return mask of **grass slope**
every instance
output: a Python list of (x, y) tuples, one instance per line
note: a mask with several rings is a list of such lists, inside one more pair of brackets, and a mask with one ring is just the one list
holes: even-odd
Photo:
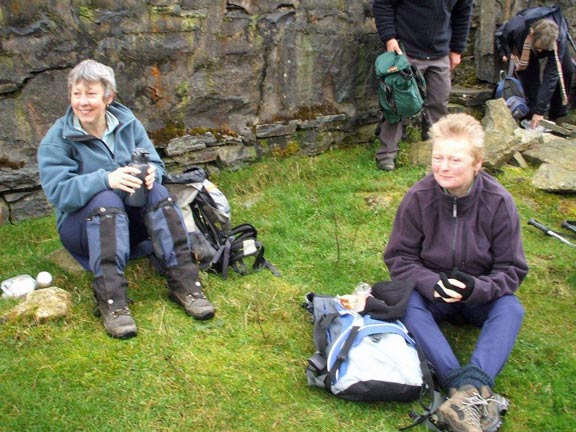
[[(373, 148), (355, 147), (329, 152), (317, 157), (266, 160), (251, 167), (212, 178), (231, 200), (234, 224), (251, 221), (258, 229), (268, 257), (284, 275), (278, 279), (266, 271), (244, 277), (233, 274), (225, 282), (215, 275), (204, 275), (207, 293), (218, 309), (214, 320), (204, 323), (193, 321), (166, 298), (165, 282), (151, 271), (146, 261), (131, 262), (127, 271), (133, 305), (131, 309), (139, 328), (139, 337), (126, 341), (111, 340), (105, 333), (99, 319), (92, 316), (92, 298), (89, 274), (68, 274), (46, 259), (46, 255), (61, 247), (51, 216), (0, 228), (0, 279), (48, 269), (55, 277), (56, 285), (73, 293), (73, 313), (68, 319), (41, 325), (23, 322), (0, 324), (0, 431), (312, 431), (355, 430), (383, 432), (411, 423), (407, 413), (418, 404), (377, 403), (369, 404), (344, 401), (307, 386), (304, 372), (307, 358), (313, 353), (310, 321), (300, 305), (306, 292), (349, 294), (360, 281), (371, 282), (389, 278), (381, 257), (395, 212), (405, 190), (424, 174), (424, 169), (403, 167), (392, 173), (377, 172), (373, 165)], [(556, 228), (563, 219), (576, 219), (576, 207), (573, 197), (542, 193), (531, 186), (531, 171), (508, 167), (497, 177), (514, 195), (522, 217), (525, 248), (531, 271), (518, 293), (528, 313), (511, 358), (498, 379), (496, 390), (513, 400), (502, 431), (572, 431), (576, 408), (573, 384), (576, 373), (574, 296), (576, 251), (525, 225), (532, 216)], [(445, 325), (465, 363), (479, 330)], [(0, 314), (9, 310), (16, 301), (1, 299)]]

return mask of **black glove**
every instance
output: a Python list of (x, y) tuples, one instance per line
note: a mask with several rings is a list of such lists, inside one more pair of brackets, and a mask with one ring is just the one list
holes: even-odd
[(461, 282), (465, 285), (465, 288), (455, 288), (456, 291), (462, 295), (462, 301), (466, 301), (471, 295), (474, 289), (475, 285), (475, 278), (471, 275), (460, 271), (455, 267), (450, 278), (455, 279)]
[(452, 285), (449, 281), (445, 273), (441, 272), (439, 276), (442, 284), (438, 283), (434, 286), (434, 290), (439, 294), (441, 298), (437, 298), (437, 301), (443, 301), (442, 299), (452, 298), (444, 289), (449, 289), (459, 293), (462, 297), (461, 301), (466, 301), (473, 292), (475, 281), (474, 277), (455, 268), (450, 277), (451, 279), (455, 279), (463, 283), (466, 287), (462, 288)]
[[(437, 303), (438, 302), (442, 302), (443, 300), (441, 299), (446, 299), (453, 298), (443, 289), (450, 289), (456, 291), (456, 287), (453, 287), (448, 280), (447, 275), (443, 272), (442, 271), (439, 275), (440, 277), (440, 281), (435, 284), (434, 289), (440, 296), (440, 298), (436, 298)], [(439, 284), (441, 280), (442, 284)]]

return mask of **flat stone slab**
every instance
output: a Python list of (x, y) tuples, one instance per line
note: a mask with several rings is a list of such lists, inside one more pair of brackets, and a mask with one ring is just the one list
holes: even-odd
[(80, 274), (86, 271), (69, 253), (66, 249), (62, 247), (48, 255), (47, 259), (54, 263), (64, 270), (70, 273), (75, 274)]

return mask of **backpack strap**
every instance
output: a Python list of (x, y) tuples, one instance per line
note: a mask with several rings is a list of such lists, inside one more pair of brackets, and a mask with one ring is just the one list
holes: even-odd
[[(327, 352), (329, 343), (328, 338), (328, 330), (334, 321), (342, 315), (338, 312), (334, 312), (321, 315), (316, 320), (314, 324), (313, 335), (313, 339), (316, 350), (315, 354), (307, 362), (316, 370), (320, 372), (327, 370)], [(314, 309), (310, 312), (314, 315)], [(313, 303), (311, 300), (310, 302), (311, 306)]]
[(393, 322), (382, 322), (376, 323), (370, 318), (371, 323), (361, 326), (354, 324), (348, 329), (344, 331), (340, 335), (334, 342), (327, 360), (327, 365), (330, 377), (334, 381), (338, 375), (338, 370), (342, 364), (347, 358), (349, 352), (355, 341), (370, 335), (382, 333), (387, 334), (396, 334), (402, 336), (408, 345), (415, 346), (415, 342), (400, 325)]
[(221, 270), (222, 278), (225, 279), (227, 278), (228, 270), (228, 266), (230, 265), (230, 261), (232, 245), (232, 241), (230, 237), (227, 237), (224, 243), (221, 247), (217, 255), (213, 261), (215, 265), (222, 256), (221, 266)]
[(230, 238), (232, 238), (230, 264), (235, 271), (241, 274), (248, 274), (249, 272), (243, 260), (246, 255), (237, 252), (244, 248), (244, 242), (247, 240), (253, 240), (253, 245), (257, 253), (248, 255), (254, 256), (254, 260), (251, 271), (255, 272), (265, 268), (269, 269), (276, 277), (282, 277), (277, 268), (264, 258), (264, 254), (265, 250), (263, 245), (257, 239), (257, 229), (252, 225), (248, 223), (244, 223), (233, 228), (230, 233)]
[(360, 326), (353, 326), (350, 331), (344, 343), (341, 348), (338, 352), (336, 359), (332, 367), (328, 367), (328, 373), (326, 381), (326, 385), (327, 389), (330, 389), (331, 383), (336, 381), (337, 375), (339, 370), (341, 366), (348, 357), (348, 355), (356, 339), (360, 332)]
[[(421, 424), (425, 425), (427, 429), (436, 432), (442, 432), (431, 420), (432, 416), (444, 400), (440, 392), (436, 389), (432, 372), (428, 364), (427, 358), (419, 347), (415, 346), (420, 362), (420, 366), (423, 376), (423, 384), (419, 398), (419, 402), (424, 412), (419, 413), (412, 409), (409, 414), (413, 421), (413, 424), (407, 426), (398, 428), (401, 432), (407, 430)], [(429, 404), (424, 403), (425, 398), (428, 398)]]

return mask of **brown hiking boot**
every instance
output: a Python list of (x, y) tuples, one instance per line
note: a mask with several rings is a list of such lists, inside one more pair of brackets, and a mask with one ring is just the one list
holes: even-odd
[(213, 318), (215, 314), (215, 310), (214, 307), (206, 297), (202, 291), (200, 282), (196, 282), (200, 290), (195, 292), (190, 292), (179, 290), (170, 290), (169, 297), (177, 303), (183, 306), (187, 314), (198, 320), (207, 320)]
[(93, 283), (93, 287), (96, 304), (94, 311), (95, 315), (102, 317), (104, 326), (108, 334), (113, 337), (121, 339), (125, 339), (133, 337), (137, 335), (137, 328), (127, 304), (126, 291), (127, 282), (122, 275), (115, 274), (106, 278), (101, 276), (94, 279)]
[(114, 308), (114, 303), (110, 300), (111, 303), (98, 302), (96, 314), (102, 316), (104, 327), (109, 335), (115, 338), (126, 339), (137, 336), (137, 328), (130, 311), (127, 306), (118, 308)]
[(487, 403), (480, 395), (476, 387), (469, 385), (465, 385), (456, 390), (452, 388), (449, 398), (439, 406), (433, 417), (435, 422), (442, 427), (447, 427), (450, 432), (483, 432), (480, 422), (483, 408)]
[(487, 404), (483, 406), (482, 413), (480, 420), (481, 426), (483, 432), (496, 432), (502, 423), (501, 418), (508, 410), (509, 402), (507, 399), (500, 395), (496, 394), (487, 386), (483, 386), (481, 389), (481, 396), (486, 400)]
[(203, 293), (202, 284), (199, 279), (196, 266), (191, 263), (182, 266), (167, 268), (166, 274), (169, 291), (169, 298), (175, 302), (183, 306), (187, 314), (198, 320), (207, 320), (213, 318), (215, 314), (215, 309)]

